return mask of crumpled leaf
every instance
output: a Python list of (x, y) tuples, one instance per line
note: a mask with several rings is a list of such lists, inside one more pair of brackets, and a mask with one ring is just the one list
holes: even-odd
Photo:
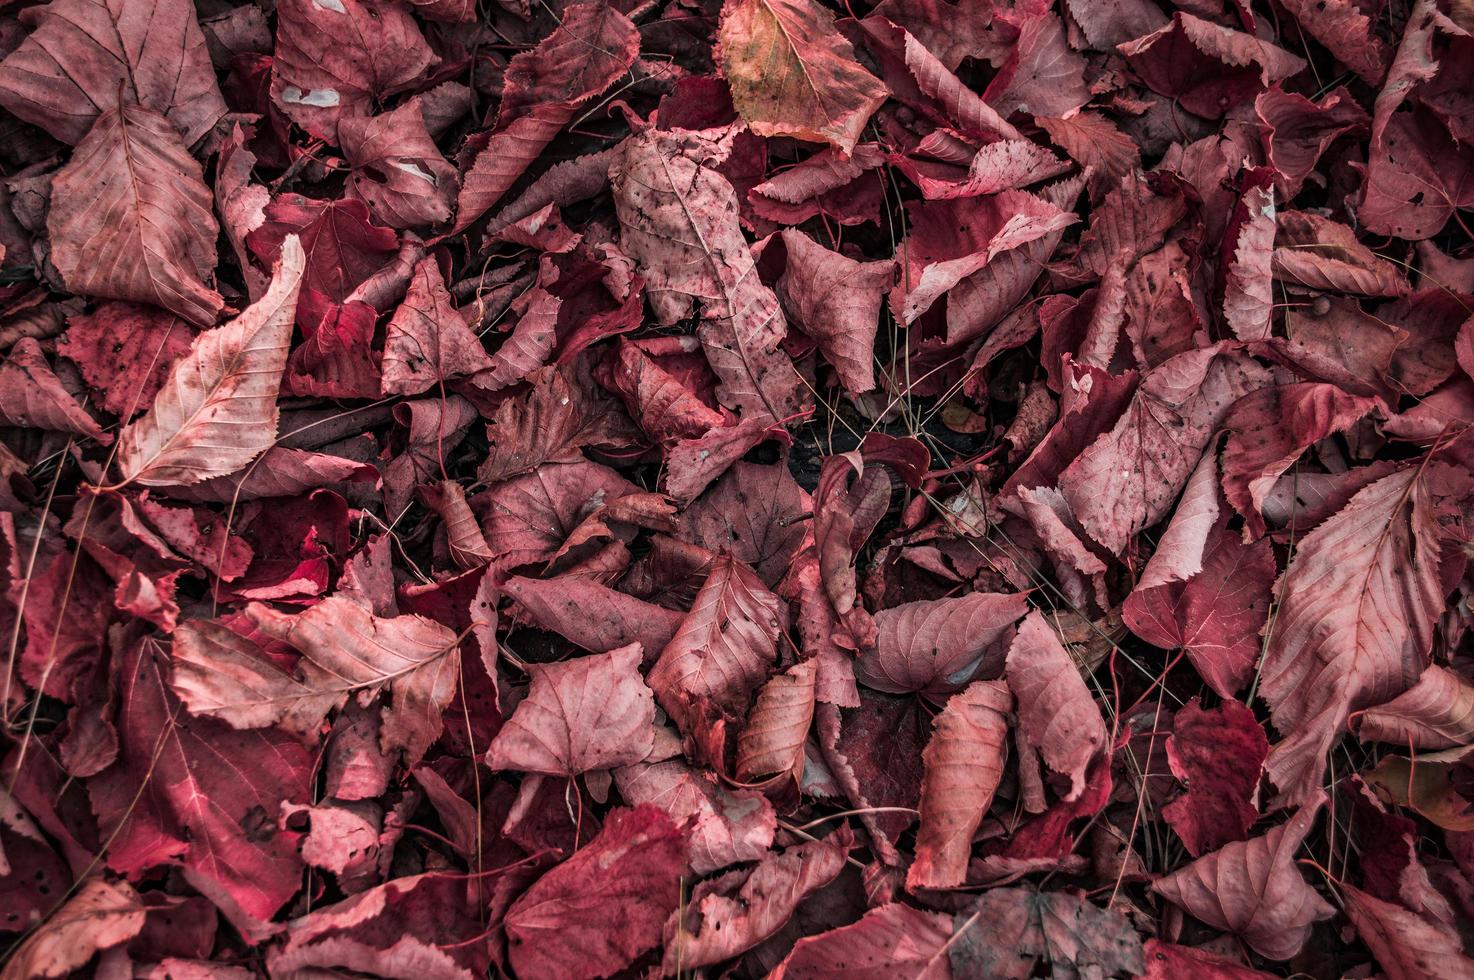
[(87, 381), (101, 396), (101, 404), (105, 409), (127, 421), (138, 412), (146, 410), (162, 387), (171, 365), (188, 351), (195, 332), (177, 316), (151, 307), (125, 303), (105, 303), (91, 313), (70, 317), (64, 341), (58, 345), (58, 351), (78, 365)]
[(276, 45), (271, 69), (270, 90), (272, 102), (289, 118), (315, 136), (335, 144), (339, 120), (369, 115), (374, 101), (409, 86), (438, 61), (409, 12), (400, 5), (379, 0), (282, 0), (277, 10)]
[(729, 557), (718, 558), (669, 644), (662, 650), (647, 679), (661, 705), (683, 730), (690, 731), (705, 723), (707, 712), (714, 710), (733, 719), (743, 716), (754, 691), (764, 682), (777, 662), (779, 633), (787, 622), (787, 610), (750, 569)]
[(1147, 374), (1130, 404), (1113, 429), (1096, 440), (1059, 475), (1059, 488), (1089, 536), (1114, 553), (1121, 553), (1132, 534), (1159, 521), (1186, 483), (1214, 429), (1238, 398), (1269, 383), (1268, 372), (1236, 351), (1220, 346), (1192, 350), (1173, 357)]
[(198, 325), (212, 326), (224, 300), (205, 283), (215, 271), (217, 227), (210, 194), (201, 170), (172, 125), (162, 116), (138, 105), (121, 105), (99, 114), (65, 166), (55, 175), (47, 227), (52, 243), (51, 259), (69, 289), (75, 292), (161, 306)]
[(815, 709), (816, 666), (814, 661), (801, 661), (783, 673), (775, 675), (761, 688), (738, 740), (736, 751), (736, 776), (741, 782), (751, 782), (757, 777), (769, 777), (768, 782), (779, 783), (786, 778), (800, 776), (804, 759), (804, 747)]
[(1458, 673), (1437, 664), (1429, 664), (1415, 684), (1388, 702), (1368, 708), (1353, 715), (1353, 727), (1362, 741), (1379, 741), (1399, 746), (1431, 750), (1448, 749), (1474, 742), (1474, 686)]
[(382, 742), (385, 750), (402, 749), (416, 762), (441, 732), (441, 715), (450, 702), (459, 668), (459, 649), (454, 634), (443, 626), (418, 616), (378, 617), (351, 599), (332, 596), (296, 616), (278, 614), (259, 606), (250, 611), (259, 630), (303, 653), (292, 675), (267, 661), (248, 639), (224, 626), (203, 621), (183, 624), (176, 634), (171, 685), (192, 713), (220, 718), (236, 728), (256, 728), (275, 724), (306, 738), (315, 736), (329, 710), (342, 706), (351, 693), (364, 697), (385, 688), (393, 702), (383, 710)]
[(778, 347), (786, 327), (776, 296), (757, 276), (754, 260), (738, 225), (736, 196), (727, 180), (713, 167), (730, 153), (730, 134), (649, 131), (626, 142), (624, 152), (610, 169), (625, 251), (638, 263), (658, 321), (670, 325), (685, 316), (698, 304), (702, 317), (698, 332), (709, 362), (722, 383), (717, 390), (722, 403), (743, 413), (745, 417), (776, 421), (791, 418), (799, 408), (798, 375)]
[(1315, 922), (1331, 917), (1333, 908), (1306, 884), (1295, 862), (1295, 854), (1316, 820), (1324, 800), (1323, 795), (1300, 808), (1289, 821), (1246, 841), (1231, 843), (1154, 882), (1151, 889), (1209, 925), (1235, 933), (1254, 950), (1269, 959), (1287, 960), (1300, 951)]
[(614, 777), (621, 796), (633, 805), (650, 804), (663, 808), (675, 823), (686, 828), (688, 865), (694, 874), (704, 874), (741, 862), (760, 860), (767, 854), (776, 830), (776, 817), (772, 805), (759, 792), (743, 789), (730, 789), (677, 758), (654, 763), (643, 762), (615, 770)]
[(734, 871), (699, 884), (692, 892), (688, 904), (674, 912), (665, 927), (663, 968), (667, 974), (720, 962), (747, 950), (777, 932), (808, 896), (831, 881), (845, 865), (846, 848), (830, 841), (813, 839), (767, 855), (749, 871)]
[(787, 136), (815, 142), (828, 142), (846, 154), (852, 151), (872, 113), (886, 98), (885, 86), (856, 62), (851, 44), (835, 29), (833, 14), (813, 0), (734, 0), (723, 5), (718, 37), (722, 68), (739, 113), (754, 133), (763, 136)]
[(364, 201), (376, 220), (392, 228), (418, 228), (440, 224), (450, 219), (452, 203), (459, 188), (459, 176), (453, 167), (443, 158), (427, 130), (419, 100), (411, 99), (395, 110), (369, 118), (345, 118), (338, 124), (338, 137), (352, 170), (346, 192)]
[(1006, 685), (998, 681), (977, 681), (952, 697), (934, 721), (932, 735), (922, 756), (925, 766), (920, 799), (921, 822), (917, 834), (916, 859), (906, 877), (910, 889), (949, 887), (964, 883), (973, 837), (1001, 780), (1007, 753), (1008, 714), (1013, 702)]
[(277, 398), (304, 269), (304, 255), (295, 237), (287, 238), (269, 290), (232, 322), (197, 335), (188, 353), (175, 363), (148, 413), (124, 428), (120, 436), (116, 460), (125, 481), (150, 486), (188, 485), (237, 472), (275, 442), (278, 416)]
[(455, 308), (435, 259), (429, 256), (416, 264), (407, 294), (386, 328), (381, 393), (409, 395), (421, 393), (444, 381), (492, 368), (492, 362), (478, 338)]
[(18, 341), (0, 366), (0, 421), (13, 426), (30, 427), (92, 438), (106, 443), (111, 439), (64, 387), (47, 362), (39, 344), (32, 338), (27, 337)]
[(770, 976), (770, 980), (799, 980), (828, 978), (854, 980), (883, 980), (898, 976), (921, 980), (945, 980), (953, 975), (945, 953), (951, 932), (949, 919), (937, 913), (925, 911), (893, 901), (870, 910), (857, 922), (821, 934), (800, 939), (777, 969)]
[(1060, 892), (1036, 892), (1029, 889), (997, 888), (985, 892), (971, 911), (957, 912), (953, 918), (954, 941), (948, 951), (953, 976), (984, 976), (1022, 980), (1033, 975), (1041, 959), (1047, 963), (1055, 977), (1076, 978), (1138, 973), (1144, 966), (1140, 939), (1123, 914)]
[(1107, 748), (1108, 734), (1099, 709), (1084, 682), (1075, 661), (1061, 643), (1057, 632), (1040, 611), (1031, 612), (1025, 619), (1008, 651), (1006, 668), (1008, 687), (1018, 700), (1019, 726), (1028, 742), (1052, 770), (1070, 778), (1070, 789), (1064, 796), (1066, 801), (1076, 800), (1084, 790), (1086, 771), (1093, 758)]
[(649, 754), (654, 738), (654, 697), (638, 672), (641, 656), (640, 644), (632, 644), (604, 654), (586, 656), (558, 664), (527, 666), (533, 683), (527, 698), (520, 703), (487, 750), (486, 762), (494, 770), (515, 769), (526, 772), (568, 776), (639, 763)]
[(1173, 731), (1166, 741), (1167, 758), (1174, 775), (1188, 787), (1186, 793), (1163, 808), (1163, 818), (1173, 827), (1192, 856), (1200, 856), (1233, 841), (1243, 840), (1259, 815), (1255, 801), (1269, 746), (1265, 735), (1250, 709), (1235, 701), (1225, 701), (1213, 709), (1203, 710), (1195, 699), (1173, 715)]
[(827, 249), (801, 233), (790, 229), (781, 234), (787, 250), (787, 265), (776, 287), (783, 307), (803, 331), (813, 337), (849, 392), (860, 395), (875, 388), (873, 361), (878, 318), (883, 296), (891, 289), (896, 268), (891, 261), (863, 263)]
[(504, 920), (512, 966), (519, 977), (607, 976), (618, 972), (659, 943), (666, 916), (675, 911), (681, 897), (680, 877), (684, 865), (682, 832), (660, 808), (648, 804), (611, 813), (599, 835), (589, 845), (539, 879), (510, 906)]
[(85, 966), (94, 955), (129, 941), (143, 931), (146, 915), (145, 908), (134, 889), (125, 882), (112, 883), (100, 876), (85, 881), (67, 901), (11, 952), (5, 971), (7, 977), (62, 978)]
[(1417, 915), (1400, 906), (1377, 898), (1348, 884), (1339, 886), (1347, 916), (1363, 941), (1372, 952), (1390, 980), (1409, 980), (1434, 975), (1452, 978), (1474, 978), (1474, 960), (1464, 955), (1458, 938), (1422, 916)]

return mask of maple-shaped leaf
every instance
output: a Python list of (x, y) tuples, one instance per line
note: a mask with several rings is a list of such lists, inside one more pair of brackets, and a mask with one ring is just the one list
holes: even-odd
[(108, 442), (110, 438), (67, 390), (48, 364), (40, 345), (34, 338), (25, 337), (17, 341), (0, 367), (0, 420), (7, 425), (66, 433)]
[(758, 791), (727, 788), (719, 779), (690, 766), (680, 757), (654, 763), (641, 762), (615, 771), (614, 777), (621, 796), (633, 805), (648, 804), (659, 806), (679, 825), (686, 828), (688, 862), (693, 873), (704, 874), (737, 863), (762, 859), (769, 851), (776, 829), (776, 818), (772, 805)]
[(22, 11), (21, 21), (34, 30), (0, 63), (0, 105), (64, 142), (79, 144), (100, 115), (117, 109), (120, 104), (135, 104), (164, 116), (186, 146), (205, 136), (226, 111), (192, 1), (186, 0), (59, 0)]
[(205, 281), (215, 273), (217, 225), (212, 208), (213, 200), (202, 171), (173, 126), (162, 115), (137, 105), (120, 105), (99, 114), (65, 166), (55, 174), (47, 226), (52, 248), (51, 259), (69, 290), (82, 294), (159, 305), (198, 325), (210, 326), (223, 305), (223, 300)]
[(1430, 664), (1412, 687), (1388, 702), (1368, 708), (1355, 714), (1353, 724), (1358, 737), (1365, 741), (1377, 741), (1429, 750), (1448, 749), (1474, 742), (1474, 685), (1454, 671), (1437, 664)]
[(920, 692), (939, 699), (963, 688), (977, 676), (991, 678), (1000, 675), (1012, 627), (1029, 609), (1025, 594), (978, 593), (952, 598), (911, 602), (880, 610), (874, 616), (878, 636), (874, 646), (861, 650), (855, 665), (856, 678), (871, 689), (896, 694)]
[(567, 860), (541, 877), (508, 908), (504, 921), (511, 964), (517, 976), (534, 980), (615, 975), (659, 943), (664, 922), (681, 902), (684, 844), (682, 832), (660, 808), (648, 804), (611, 812), (598, 836)]
[(472, 374), (492, 366), (492, 362), (481, 343), (454, 305), (435, 258), (431, 255), (416, 264), (407, 295), (386, 327), (381, 388), (383, 394), (417, 394), (449, 379)]
[(768, 854), (749, 870), (736, 870), (698, 884), (682, 907), (667, 921), (664, 934), (664, 968), (668, 976), (688, 967), (693, 969), (724, 961), (743, 953), (777, 933), (815, 891), (830, 883), (845, 866), (846, 847), (824, 840), (811, 840)]
[(224, 626), (206, 621), (183, 623), (177, 632), (171, 686), (194, 714), (215, 716), (240, 729), (276, 724), (303, 737), (315, 737), (328, 711), (342, 706), (350, 694), (367, 695), (387, 688), (392, 703), (384, 709), (381, 735), (385, 750), (404, 749), (413, 764), (441, 732), (442, 714), (454, 692), (460, 652), (452, 631), (421, 616), (376, 617), (358, 602), (334, 595), (293, 617), (258, 606), (249, 610), (258, 630), (301, 651), (302, 657), (291, 674), (266, 659), (251, 640)]
[(802, 772), (805, 746), (815, 707), (816, 664), (812, 661), (801, 661), (783, 673), (775, 675), (761, 688), (737, 743), (735, 766), (737, 778), (744, 782), (751, 782), (758, 777), (771, 777), (765, 782), (780, 786), (785, 779), (791, 779), (796, 783)]
[(1023, 980), (1036, 975), (1042, 961), (1048, 965), (1054, 977), (1075, 978), (1137, 975), (1144, 967), (1141, 938), (1123, 913), (1065, 892), (1039, 892), (1025, 888), (998, 888), (985, 892), (970, 911), (965, 909), (953, 915), (953, 940), (948, 951), (954, 977), (987, 977), (1002, 980)]
[(1428, 916), (1416, 914), (1399, 905), (1385, 901), (1343, 882), (1338, 885), (1347, 917), (1390, 980), (1415, 980), (1435, 976), (1452, 980), (1471, 980), (1474, 976), (1474, 960), (1465, 955), (1458, 935), (1442, 928)]
[(717, 394), (723, 404), (769, 422), (791, 418), (800, 407), (798, 374), (780, 347), (786, 328), (776, 295), (760, 281), (754, 259), (739, 225), (737, 196), (730, 183), (713, 167), (728, 155), (734, 133), (663, 132), (652, 128), (626, 141), (623, 153), (610, 168), (624, 249), (639, 265), (658, 322), (673, 325), (699, 304), (702, 320), (697, 332), (713, 370), (722, 381)]
[(1187, 793), (1162, 808), (1163, 817), (1183, 841), (1190, 854), (1199, 856), (1232, 841), (1243, 840), (1259, 815), (1254, 805), (1268, 747), (1266, 735), (1250, 709), (1236, 701), (1226, 701), (1211, 710), (1204, 711), (1195, 698), (1173, 716), (1173, 732), (1166, 741), (1167, 758), (1175, 776), (1187, 786)]
[(953, 976), (946, 952), (953, 932), (949, 917), (896, 902), (874, 907), (854, 923), (800, 939), (768, 980), (888, 980), (902, 976), (912, 980), (949, 980)]
[(923, 753), (924, 771), (920, 799), (920, 826), (917, 833), (916, 858), (907, 875), (908, 888), (944, 888), (964, 883), (974, 835), (988, 809), (1000, 781), (1007, 756), (1008, 714), (1013, 704), (1007, 686), (999, 681), (977, 681), (951, 697), (933, 723), (932, 735)]
[(131, 643), (118, 662), (118, 757), (114, 765), (88, 782), (87, 789), (101, 829), (110, 841), (108, 866), (133, 878), (158, 865), (182, 864), (184, 879), (215, 902), (230, 921), (246, 935), (264, 939), (263, 924), (300, 888), (301, 865), (295, 833), (279, 828), (275, 818), (283, 802), (304, 803), (309, 799), (313, 759), (295, 738), (273, 729), (237, 732), (219, 720), (190, 716), (164, 682), (168, 659), (151, 639)]
[(1058, 632), (1037, 609), (1026, 617), (1007, 655), (1007, 683), (1018, 702), (1019, 726), (1029, 745), (1038, 751), (1051, 770), (1070, 777), (1071, 787), (1064, 797), (1067, 802), (1076, 799), (1085, 788), (1085, 773), (1091, 761), (1108, 746), (1108, 734), (1099, 708), (1081, 676), (1078, 665), (1060, 641)]
[(77, 364), (88, 383), (101, 394), (101, 406), (126, 421), (149, 406), (161, 388), (171, 365), (188, 351), (195, 331), (177, 316), (156, 308), (126, 303), (105, 303), (92, 312), (70, 317), (65, 337), (57, 350)]
[(410, 86), (438, 61), (408, 10), (398, 4), (377, 0), (284, 0), (277, 9), (277, 29), (270, 83), (271, 100), (286, 116), (312, 134), (331, 143), (337, 143), (337, 124), (341, 119), (370, 115), (374, 101)]
[(1262, 388), (1245, 396), (1233, 406), (1224, 422), (1230, 433), (1223, 456), (1223, 487), (1227, 500), (1245, 519), (1245, 536), (1258, 537), (1267, 531), (1261, 511), (1278, 478), (1290, 468), (1306, 448), (1336, 432), (1344, 430), (1374, 409), (1377, 399), (1348, 394), (1335, 385), (1316, 382), (1298, 382), (1293, 384)]
[(1309, 800), (1320, 788), (1329, 749), (1343, 732), (1350, 711), (1391, 700), (1413, 685), (1425, 667), (1435, 621), (1442, 611), (1445, 588), (1439, 576), (1442, 533), (1427, 467), (1414, 465), (1385, 477), (1360, 490), (1344, 508), (1303, 538), (1275, 590), (1282, 596), (1262, 666), (1260, 692), (1270, 704), (1272, 721), (1283, 738), (1272, 749), (1267, 769), (1285, 802)]
[[(298, 236), (306, 256), (306, 271), (303, 284), (304, 290), (316, 291), (337, 304), (349, 300), (358, 288), (391, 264), (399, 246), (394, 231), (372, 224), (366, 204), (359, 200), (347, 197), (331, 200), (313, 200), (293, 193), (277, 196), (264, 210), (262, 223), (245, 237), (248, 248), (262, 262), (273, 263), (278, 260), (283, 241), (290, 235)], [(410, 269), (405, 269), (404, 281), (408, 281)], [(311, 329), (316, 323), (307, 323), (304, 328)]]
[(712, 705), (733, 719), (742, 717), (754, 692), (765, 680), (778, 659), (778, 637), (787, 620), (787, 608), (748, 567), (727, 556), (716, 561), (671, 642), (664, 648), (647, 678), (662, 707), (686, 732), (703, 723), (705, 706)]
[(577, 115), (579, 108), (628, 73), (640, 50), (641, 38), (636, 26), (615, 4), (587, 1), (564, 8), (555, 30), (530, 50), (519, 53), (506, 65), (504, 93), (495, 129), (471, 136), (461, 154), (464, 170), (453, 231), (464, 230), (501, 199), (556, 136)]
[(1135, 532), (1154, 524), (1165, 515), (1195, 469), (1214, 429), (1237, 398), (1270, 382), (1269, 372), (1240, 352), (1219, 345), (1183, 352), (1160, 365), (1146, 375), (1129, 406), (1111, 431), (1099, 437), (1059, 475), (1059, 488), (1086, 532), (1111, 552), (1119, 555)]
[(814, 142), (828, 142), (848, 154), (854, 147), (872, 113), (886, 100), (887, 88), (856, 61), (850, 42), (835, 29), (833, 14), (813, 0), (729, 0), (724, 4), (718, 35), (723, 73), (731, 90), (733, 103), (752, 131), (762, 136), (787, 136)]
[(146, 907), (135, 890), (126, 882), (110, 882), (99, 876), (86, 879), (66, 898), (65, 902), (44, 921), (37, 924), (11, 952), (4, 973), (5, 978), (57, 978), (69, 976), (86, 965), (95, 954), (129, 941), (145, 928)]
[(653, 658), (669, 644), (684, 618), (683, 614), (642, 600), (580, 576), (570, 576), (548, 579), (511, 577), (502, 589), (538, 627), (556, 632), (582, 648), (592, 651), (615, 644), (622, 646), (637, 643)]
[(787, 251), (787, 263), (776, 287), (783, 307), (800, 328), (815, 340), (822, 354), (836, 370), (846, 390), (856, 395), (874, 389), (874, 347), (882, 299), (894, 283), (895, 265), (893, 261), (861, 262), (827, 249), (796, 229), (786, 229), (780, 234)]
[(149, 486), (187, 485), (233, 473), (245, 466), (275, 442), (278, 417), (277, 397), (286, 360), (304, 267), (304, 254), (295, 237), (286, 239), (280, 261), (266, 294), (231, 322), (197, 335), (188, 353), (176, 361), (148, 413), (123, 429), (116, 456), (123, 480)]
[(358, 117), (342, 119), (338, 126), (338, 138), (352, 171), (346, 186), (347, 193), (364, 201), (377, 222), (397, 229), (422, 228), (446, 222), (451, 214), (451, 204), (459, 189), (459, 175), (440, 153), (427, 130), (419, 99), (410, 99), (393, 111), (367, 118)]
[(1157, 880), (1151, 889), (1208, 925), (1235, 933), (1259, 954), (1274, 960), (1287, 960), (1301, 949), (1315, 922), (1329, 918), (1334, 912), (1327, 902), (1306, 884), (1295, 862), (1296, 853), (1312, 827), (1324, 802), (1323, 794), (1299, 809), (1288, 821), (1253, 839), (1228, 844)]
[(527, 665), (532, 687), (488, 748), (486, 762), (494, 770), (512, 770), (566, 776), (636, 764), (649, 754), (654, 736), (654, 696), (638, 672), (642, 657), (638, 643), (602, 654), (585, 656), (561, 663)]

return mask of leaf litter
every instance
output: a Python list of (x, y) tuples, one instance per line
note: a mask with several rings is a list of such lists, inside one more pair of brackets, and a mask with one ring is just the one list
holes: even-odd
[(1464, 0), (1114, 0), (572, 0), (54, 0), (0, 8), (0, 635), (6, 638), (0, 741), (0, 969), (5, 977), (928, 977), (1474, 977), (1474, 682), (1469, 525), (1474, 489), (1474, 9)]

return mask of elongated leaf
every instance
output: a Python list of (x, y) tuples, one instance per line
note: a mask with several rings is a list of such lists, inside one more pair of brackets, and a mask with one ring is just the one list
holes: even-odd
[(1392, 700), (1357, 713), (1353, 727), (1363, 741), (1379, 741), (1398, 746), (1432, 750), (1446, 749), (1474, 742), (1474, 686), (1453, 670), (1434, 664), (1427, 667), (1416, 684)]
[(777, 660), (778, 636), (787, 618), (786, 608), (747, 567), (727, 556), (716, 562), (693, 603), (692, 608), (650, 672), (649, 682), (666, 711), (687, 731), (706, 720), (702, 707), (709, 703), (735, 719), (742, 716), (755, 689), (764, 682)]
[(1319, 790), (1329, 748), (1342, 733), (1350, 710), (1387, 702), (1412, 686), (1425, 667), (1435, 620), (1442, 610), (1443, 588), (1439, 576), (1441, 534), (1425, 467), (1411, 466), (1373, 483), (1355, 495), (1343, 509), (1306, 536), (1275, 589), (1283, 595), (1262, 670), (1260, 692), (1270, 704), (1272, 721), (1282, 737), (1269, 754), (1268, 773), (1287, 802), (1307, 801)]
[(176, 362), (148, 414), (127, 426), (120, 436), (117, 461), (124, 480), (150, 486), (187, 485), (236, 472), (258, 456), (275, 442), (278, 414), (276, 400), (285, 367), (299, 290), (305, 266), (304, 254), (295, 236), (288, 236), (282, 248), (280, 261), (266, 294), (232, 322), (198, 335), (188, 354)]
[(1107, 747), (1108, 736), (1103, 718), (1072, 657), (1060, 642), (1059, 635), (1042, 613), (1034, 611), (1024, 621), (1007, 655), (1007, 681), (1019, 703), (1020, 727), (1029, 744), (1039, 752), (1050, 769), (1070, 777), (1072, 786), (1065, 799), (1074, 800), (1084, 790), (1086, 771), (1092, 759)]
[(916, 857), (906, 881), (910, 888), (947, 887), (961, 884), (965, 877), (974, 834), (985, 815), (1002, 776), (1007, 753), (1007, 713), (1013, 704), (1006, 685), (997, 681), (978, 681), (952, 697), (934, 722), (933, 733), (922, 757), (925, 765), (921, 794), (921, 823), (917, 834)]
[(3, 974), (6, 979), (66, 977), (84, 966), (99, 951), (109, 949), (133, 938), (145, 927), (146, 909), (135, 890), (125, 882), (112, 883), (101, 877), (87, 879), (66, 903), (12, 951)]

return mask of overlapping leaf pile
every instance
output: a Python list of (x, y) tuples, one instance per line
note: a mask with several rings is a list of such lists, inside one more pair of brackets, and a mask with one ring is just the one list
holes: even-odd
[(0, 5), (0, 634), (7, 640), (0, 751), (0, 927), (5, 977), (634, 977), (1474, 977), (1474, 693), (1468, 561), (1474, 439), (1474, 9), (1464, 0), (880, 0), (260, 0), (54, 0)]

